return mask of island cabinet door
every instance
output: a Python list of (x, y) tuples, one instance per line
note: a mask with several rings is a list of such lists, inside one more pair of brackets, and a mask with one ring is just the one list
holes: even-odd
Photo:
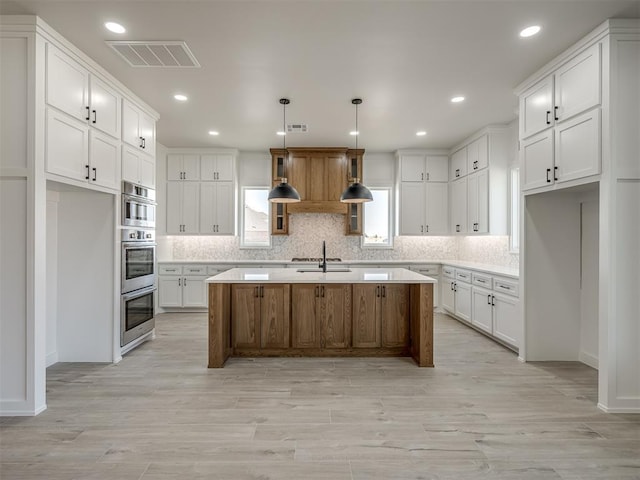
[(232, 338), (234, 348), (259, 348), (260, 344), (260, 286), (255, 284), (234, 284), (232, 287)]
[(380, 293), (380, 286), (373, 284), (353, 284), (353, 315), (352, 319), (353, 331), (353, 348), (376, 348), (381, 346), (381, 330), (380, 307), (379, 297)]
[(381, 295), (382, 347), (404, 347), (409, 345), (409, 317), (410, 313), (409, 304), (409, 286), (404, 284), (387, 284), (381, 286)]
[(288, 348), (290, 345), (290, 319), (289, 315), (290, 295), (290, 285), (271, 285), (267, 284), (262, 286), (260, 291), (261, 309), (261, 348), (265, 349)]
[(337, 348), (346, 348), (350, 346), (351, 342), (351, 304), (352, 298), (351, 285), (339, 284), (326, 284), (320, 286), (320, 296), (321, 300), (319, 305), (321, 310), (319, 317), (321, 321), (320, 329), (321, 335), (321, 347), (326, 349)]
[(313, 284), (293, 284), (291, 288), (291, 314), (292, 336), (292, 348), (320, 348), (320, 340), (319, 323), (317, 319), (317, 306), (319, 299), (320, 286)]

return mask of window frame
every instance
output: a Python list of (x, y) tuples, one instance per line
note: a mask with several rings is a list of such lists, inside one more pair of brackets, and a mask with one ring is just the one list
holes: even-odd
[(522, 198), (521, 200), (520, 182), (521, 182), (519, 165), (514, 165), (509, 168), (508, 190), (509, 194), (508, 202), (509, 228), (509, 253), (515, 254), (519, 254), (520, 250), (520, 240), (521, 206)]
[(366, 227), (366, 203), (363, 204), (362, 214), (363, 216), (362, 225), (361, 248), (364, 249), (394, 249), (394, 232), (393, 228), (395, 211), (394, 206), (394, 193), (395, 195), (394, 187), (387, 184), (377, 184), (368, 184), (367, 186), (371, 191), (378, 190), (387, 190), (389, 202), (388, 207), (389, 214), (388, 219), (388, 242), (384, 244), (374, 243), (366, 243), (365, 229)]
[[(264, 185), (253, 186), (249, 185), (250, 186), (242, 186), (240, 190), (240, 242), (239, 249), (272, 249), (272, 236), (270, 232), (270, 225), (268, 224), (268, 244), (246, 243), (245, 236), (245, 206), (246, 192), (249, 190), (264, 190), (268, 192), (272, 189), (268, 186)], [(271, 216), (271, 211), (272, 205), (269, 203), (268, 214), (269, 223)]]

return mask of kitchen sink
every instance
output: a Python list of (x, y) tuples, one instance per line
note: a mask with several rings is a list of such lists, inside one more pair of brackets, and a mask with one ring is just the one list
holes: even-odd
[[(303, 268), (297, 269), (297, 272), (304, 273), (311, 272), (322, 273), (322, 269), (317, 267), (315, 268)], [(351, 269), (345, 268), (328, 268), (326, 273), (343, 272), (351, 272)]]

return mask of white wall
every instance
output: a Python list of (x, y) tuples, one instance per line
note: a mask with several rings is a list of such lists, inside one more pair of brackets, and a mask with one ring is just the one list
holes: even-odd
[(61, 191), (58, 213), (58, 289), (57, 337), (59, 361), (98, 362), (113, 362), (114, 325), (120, 313), (114, 311), (114, 297), (119, 292), (114, 292), (114, 270), (115, 212), (113, 195), (87, 190)]
[(47, 247), (46, 256), (47, 274), (46, 279), (47, 289), (46, 304), (47, 302), (46, 315), (46, 367), (58, 363), (57, 338), (58, 290), (58, 213), (59, 192), (47, 190)]
[(580, 338), (580, 346), (579, 357), (580, 361), (598, 369), (598, 326), (599, 316), (598, 312), (599, 278), (599, 204), (598, 191), (594, 189), (592, 193), (586, 195), (580, 200), (581, 212), (581, 293), (580, 307), (581, 313)]

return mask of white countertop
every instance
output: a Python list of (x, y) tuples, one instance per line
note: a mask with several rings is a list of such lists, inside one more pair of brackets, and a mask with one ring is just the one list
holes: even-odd
[(206, 283), (402, 283), (407, 284), (430, 283), (437, 283), (436, 279), (402, 268), (360, 268), (352, 267), (350, 272), (330, 272), (324, 273), (320, 270), (316, 272), (300, 272), (292, 268), (234, 268), (206, 279)]

